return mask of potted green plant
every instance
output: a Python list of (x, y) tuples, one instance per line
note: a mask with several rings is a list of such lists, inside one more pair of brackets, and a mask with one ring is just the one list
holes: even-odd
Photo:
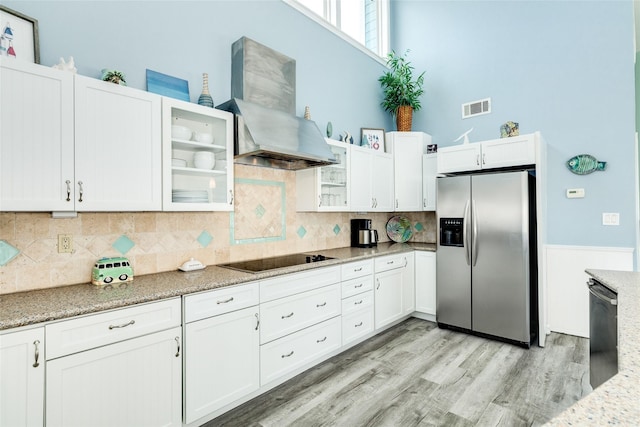
[(397, 131), (411, 131), (412, 113), (421, 109), (421, 105), (420, 98), (423, 94), (424, 72), (414, 79), (414, 68), (407, 58), (408, 50), (401, 56), (392, 51), (387, 55), (387, 67), (390, 69), (384, 73), (378, 80), (383, 88), (384, 98), (381, 104), (385, 111), (396, 117)]

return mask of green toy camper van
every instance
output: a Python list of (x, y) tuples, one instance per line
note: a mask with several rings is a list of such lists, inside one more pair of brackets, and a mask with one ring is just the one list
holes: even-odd
[(109, 257), (99, 259), (95, 264), (92, 271), (92, 279), (91, 283), (95, 285), (100, 285), (123, 282), (127, 282), (133, 280), (133, 270), (127, 258), (123, 257)]

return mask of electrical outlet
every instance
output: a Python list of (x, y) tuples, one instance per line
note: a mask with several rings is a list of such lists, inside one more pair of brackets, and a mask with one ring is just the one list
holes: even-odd
[(72, 235), (68, 234), (59, 234), (58, 237), (58, 253), (72, 253), (73, 251), (73, 239)]

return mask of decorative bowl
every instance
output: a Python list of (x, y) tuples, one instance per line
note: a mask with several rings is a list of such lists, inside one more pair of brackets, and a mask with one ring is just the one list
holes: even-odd
[(192, 131), (188, 127), (177, 125), (172, 125), (171, 132), (173, 138), (186, 140), (190, 140), (192, 135)]
[(198, 169), (204, 169), (211, 170), (215, 165), (215, 156), (213, 152), (205, 151), (199, 151), (199, 152), (194, 153), (193, 163), (194, 161), (194, 167)]
[(210, 133), (206, 133), (194, 132), (194, 139), (198, 142), (206, 144), (212, 144), (214, 141), (213, 135)]

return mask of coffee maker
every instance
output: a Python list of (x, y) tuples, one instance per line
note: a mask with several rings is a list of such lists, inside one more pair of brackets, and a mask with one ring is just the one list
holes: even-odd
[(351, 219), (351, 247), (373, 247), (377, 245), (378, 241), (378, 234), (377, 230), (372, 229), (372, 219)]

